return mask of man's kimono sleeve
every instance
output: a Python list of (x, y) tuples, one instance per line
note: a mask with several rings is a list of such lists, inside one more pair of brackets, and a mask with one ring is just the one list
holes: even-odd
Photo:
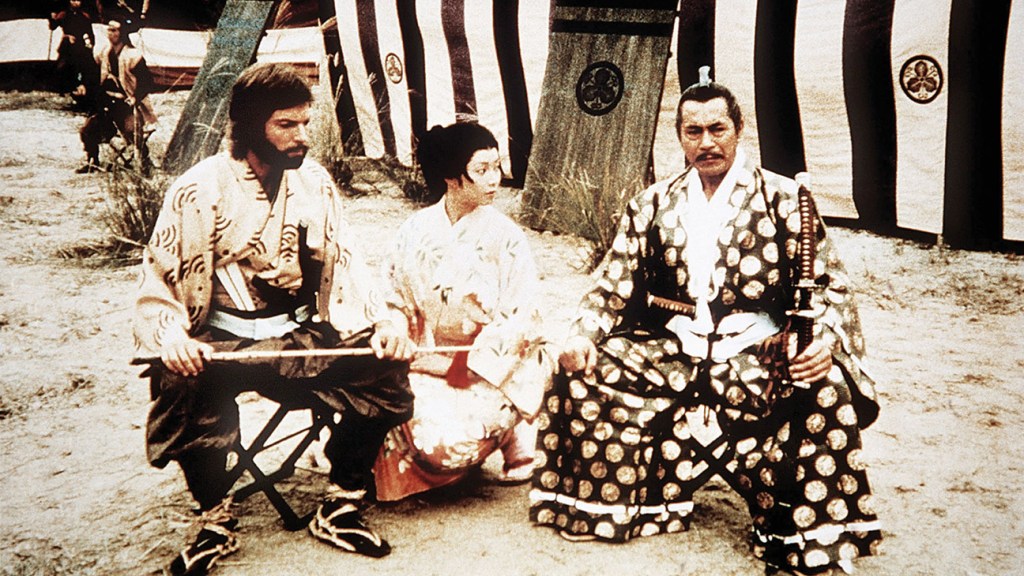
[(863, 359), (867, 352), (849, 276), (834, 244), (825, 232), (824, 223), (818, 218), (818, 237), (814, 275), (818, 284), (824, 287), (812, 296), (812, 309), (820, 311), (815, 321), (815, 332), (831, 349), (834, 361), (841, 367), (853, 383), (854, 406), (857, 410), (860, 427), (865, 428), (876, 419), (879, 412), (873, 378), (865, 371)]
[(646, 294), (637, 290), (644, 272), (642, 268), (641, 255), (646, 248), (647, 231), (653, 220), (653, 199), (656, 194), (665, 194), (667, 186), (663, 183), (658, 183), (639, 194), (628, 202), (618, 224), (615, 236), (599, 267), (599, 277), (594, 289), (584, 296), (580, 302), (577, 318), (571, 329), (571, 335), (580, 335), (586, 337), (596, 344), (624, 321), (624, 315), (631, 302), (636, 298), (646, 298)]
[(207, 315), (212, 288), (214, 226), (215, 210), (212, 202), (201, 193), (200, 187), (195, 181), (179, 179), (167, 193), (150, 241), (144, 249), (133, 324), (136, 352), (156, 355), (165, 343), (187, 339), (194, 327), (201, 324)]
[[(879, 411), (873, 380), (864, 370), (865, 344), (850, 278), (840, 258), (835, 245), (827, 234), (824, 222), (816, 215), (817, 240), (813, 275), (816, 284), (821, 288), (812, 292), (811, 308), (815, 315), (815, 338), (821, 340), (832, 352), (834, 362), (840, 366), (852, 384), (851, 389), (860, 427), (865, 428), (876, 419)], [(785, 220), (785, 251), (791, 259), (797, 260), (798, 237), (801, 227), (795, 188), (777, 207), (779, 217)]]
[(411, 232), (411, 221), (406, 221), (399, 227), (395, 241), (390, 250), (387, 262), (387, 281), (384, 287), (385, 301), (389, 309), (397, 313), (391, 314), (393, 322), (400, 330), (404, 330), (414, 341), (419, 342), (424, 329), (422, 313), (417, 308), (415, 304), (416, 299), (412, 289), (412, 281), (406, 268), (403, 256), (412, 249), (414, 241)]
[(383, 321), (393, 320), (393, 315), (389, 312), (379, 281), (371, 271), (356, 246), (349, 227), (344, 217), (341, 195), (326, 171), (322, 171), (322, 191), (325, 203), (325, 228), (324, 267), (322, 274), (320, 296), (318, 307), (320, 314), (333, 325), (343, 337), (347, 336)]

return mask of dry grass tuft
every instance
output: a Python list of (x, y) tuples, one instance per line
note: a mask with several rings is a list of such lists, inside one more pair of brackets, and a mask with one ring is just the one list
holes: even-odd
[(133, 252), (144, 245), (151, 237), (162, 203), (163, 196), (171, 181), (171, 176), (155, 171), (150, 176), (132, 168), (120, 168), (115, 165), (107, 174), (102, 184), (107, 196), (107, 205), (102, 217), (103, 222), (110, 234), (110, 242), (118, 254)]
[(627, 201), (641, 188), (640, 182), (609, 193), (600, 187), (600, 180), (595, 181), (584, 170), (574, 174), (562, 175), (547, 183), (533, 184), (529, 200), (525, 201), (521, 209), (520, 219), (529, 226), (561, 233), (574, 235), (587, 241), (588, 249), (581, 256), (580, 269), (589, 272), (596, 268), (610, 248), (616, 234), (619, 221)]
[(353, 177), (353, 172), (346, 159), (343, 138), (336, 114), (336, 108), (340, 93), (340, 84), (337, 92), (332, 94), (329, 77), (324, 73), (317, 84), (311, 87), (314, 95), (309, 133), (310, 139), (310, 155), (326, 168), (339, 187), (347, 190)]
[(429, 191), (419, 172), (416, 165), (409, 167), (402, 165), (397, 159), (389, 158), (384, 158), (376, 162), (377, 169), (388, 179), (396, 184), (401, 190), (404, 197), (418, 204), (424, 204), (428, 202)]
[(76, 260), (83, 264), (104, 265), (129, 265), (138, 261), (140, 249), (150, 240), (161, 207), (164, 194), (171, 181), (171, 176), (154, 169), (150, 173), (134, 167), (126, 167), (115, 163), (110, 165), (100, 182), (106, 200), (99, 217), (108, 234), (105, 238), (63, 247), (58, 250), (57, 256), (67, 259)]

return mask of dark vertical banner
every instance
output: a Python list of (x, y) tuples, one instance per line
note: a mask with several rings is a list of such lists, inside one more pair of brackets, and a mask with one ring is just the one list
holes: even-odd
[(852, 195), (861, 225), (868, 229), (880, 232), (890, 231), (897, 226), (896, 199), (896, 172), (897, 150), (895, 98), (892, 81), (891, 40), (895, 0), (847, 0), (844, 21), (842, 56), (845, 100), (850, 130), (852, 158)]
[(797, 95), (793, 61), (797, 0), (760, 0), (758, 4), (755, 34), (754, 66), (756, 110), (760, 145), (761, 163), (765, 168), (790, 177), (806, 169), (803, 138)]
[(505, 99), (506, 114), (508, 125), (508, 146), (511, 169), (511, 184), (520, 188), (524, 183), (526, 174), (526, 165), (532, 143), (533, 135), (530, 111), (520, 43), (519, 12), (519, 0), (493, 0), (493, 29), (494, 41)]
[(333, 0), (319, 0), (320, 20), (324, 23), (330, 22), (334, 18), (333, 25), (324, 27), (323, 31), (324, 47), (327, 58), (332, 91), (336, 101), (336, 113), (341, 130), (343, 143), (346, 155), (365, 155), (364, 150), (347, 70), (342, 50), (336, 18), (336, 12)]
[(216, 153), (226, 132), (228, 121), (228, 109), (231, 87), (244, 69), (255, 61), (258, 46), (274, 13), (276, 1), (253, 1), (229, 0), (221, 15), (193, 87), (170, 140), (163, 165), (170, 174), (180, 174), (202, 159)]
[(377, 104), (378, 117), (385, 153), (392, 157), (396, 156), (395, 130), (392, 124), (390, 114), (390, 98), (385, 84), (387, 77), (381, 62), (377, 28), (376, 10), (374, 0), (356, 0), (359, 34), (364, 64), (370, 83), (374, 99)]
[(698, 69), (702, 66), (711, 66), (711, 78), (716, 78), (714, 57), (715, 51), (715, 24), (716, 0), (681, 0), (679, 10), (677, 48), (677, 70), (680, 88), (682, 90), (698, 81)]
[(451, 71), (452, 90), (454, 96), (456, 118), (461, 119), (465, 117), (479, 117), (479, 111), (477, 107), (473, 70), (465, 25), (465, 0), (442, 0), (441, 7), (442, 25), (449, 52)]
[(525, 188), (523, 216), (531, 226), (593, 235), (595, 230), (578, 227), (579, 208), (565, 190), (572, 186), (594, 196), (593, 204), (620, 207), (623, 199), (643, 187), (650, 173), (650, 161), (678, 3), (674, 0), (627, 1), (623, 0), (586, 1), (558, 0), (554, 6), (550, 47)]
[(411, 127), (414, 140), (418, 139), (427, 129), (427, 90), (425, 74), (425, 63), (423, 39), (419, 26), (416, 11), (416, 0), (395, 0), (404, 48), (406, 79), (408, 85)]
[(1010, 0), (953, 0), (951, 7), (949, 42), (949, 90), (943, 231), (944, 240), (952, 247), (974, 249), (992, 249), (1002, 244), (1003, 236), (1002, 90), (1010, 7)]

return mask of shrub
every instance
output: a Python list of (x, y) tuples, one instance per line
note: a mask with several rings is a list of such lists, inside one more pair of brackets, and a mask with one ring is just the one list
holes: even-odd
[(97, 242), (61, 248), (59, 255), (66, 258), (83, 259), (96, 259), (101, 262), (117, 264), (130, 264), (138, 261), (140, 248), (145, 245), (152, 234), (165, 192), (170, 183), (171, 177), (154, 169), (151, 174), (132, 167), (126, 167), (115, 163), (110, 165), (99, 186), (105, 192), (106, 200), (99, 217), (107, 233), (107, 237)]
[(397, 159), (386, 157), (376, 161), (376, 168), (382, 173), (384, 177), (393, 182), (401, 189), (404, 197), (418, 204), (423, 204), (428, 202), (429, 191), (419, 172), (416, 165), (409, 167), (402, 165)]
[(107, 204), (103, 220), (109, 231), (113, 240), (130, 246), (139, 247), (147, 242), (152, 234), (162, 203), (163, 196), (170, 183), (170, 176), (155, 170), (148, 174), (138, 169), (121, 167), (114, 163), (100, 186), (106, 190)]

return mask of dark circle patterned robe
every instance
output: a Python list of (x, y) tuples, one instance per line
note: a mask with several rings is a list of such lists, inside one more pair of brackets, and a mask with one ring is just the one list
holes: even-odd
[[(754, 345), (721, 362), (684, 355), (678, 337), (664, 327), (674, 313), (647, 304), (650, 295), (692, 303), (688, 292), (686, 172), (647, 188), (628, 203), (612, 246), (604, 260), (596, 287), (583, 298), (573, 333), (589, 337), (598, 346), (598, 364), (593, 374), (560, 374), (544, 399), (538, 443), (539, 467), (531, 494), (531, 520), (573, 535), (590, 535), (612, 541), (687, 529), (696, 477), (706, 466), (694, 451), (702, 449), (690, 424), (698, 406), (709, 406), (730, 446), (730, 469), (753, 518), (753, 551), (771, 565), (795, 567), (811, 573), (870, 552), (880, 537), (861, 454), (859, 431), (874, 421), (878, 412), (872, 379), (863, 371), (864, 343), (846, 272), (820, 221), (814, 274), (820, 289), (814, 293), (816, 336), (832, 349), (834, 365), (828, 377), (806, 390), (787, 386), (769, 410), (767, 392), (772, 366)], [(739, 167), (736, 187), (728, 193), (729, 215), (716, 243), (720, 254), (712, 273), (719, 290), (709, 305), (714, 323), (735, 312), (767, 313), (782, 327), (795, 303), (792, 286), (800, 223), (795, 182), (751, 165)]]

